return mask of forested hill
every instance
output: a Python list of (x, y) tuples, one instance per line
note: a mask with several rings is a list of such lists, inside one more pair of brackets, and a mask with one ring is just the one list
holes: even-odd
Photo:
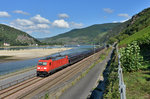
[(94, 25), (84, 28), (78, 29), (74, 29), (68, 32), (61, 34), (58, 35), (53, 37), (47, 38), (41, 41), (45, 42), (54, 43), (56, 43), (57, 42), (65, 44), (90, 44), (94, 42), (97, 43), (99, 43), (99, 41), (103, 36), (104, 35), (110, 30), (115, 27), (121, 24), (122, 23), (108, 23), (104, 24), (98, 24)]
[(25, 45), (38, 44), (41, 42), (39, 41), (28, 34), (24, 32), (9, 26), (2, 24), (0, 24), (0, 45), (3, 45), (4, 41), (6, 43), (10, 43), (8, 44), (16, 46), (19, 45)]

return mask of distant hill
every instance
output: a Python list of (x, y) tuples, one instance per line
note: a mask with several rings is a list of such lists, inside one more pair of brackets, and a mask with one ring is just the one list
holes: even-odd
[(20, 45), (24, 45), (37, 44), (35, 43), (39, 44), (41, 42), (39, 41), (28, 34), (24, 32), (9, 26), (2, 24), (0, 24), (0, 45), (3, 45), (4, 41), (6, 43), (10, 43), (8, 44), (15, 46)]
[(100, 40), (100, 43), (104, 43), (108, 42), (111, 38), (117, 36), (118, 35), (128, 27), (130, 23), (130, 20), (129, 19), (128, 21), (121, 23), (115, 27), (110, 30), (104, 35), (103, 36)]
[(121, 24), (122, 23), (107, 23), (105, 24), (98, 24), (90, 26), (85, 28), (79, 29), (74, 29), (68, 32), (61, 34), (58, 35), (53, 37), (47, 38), (43, 40), (40, 41), (45, 42), (54, 43), (58, 42), (56, 43), (60, 42), (64, 44), (92, 44), (93, 42), (98, 43), (100, 42), (100, 38), (101, 40), (104, 34), (105, 35), (108, 31), (117, 26)]

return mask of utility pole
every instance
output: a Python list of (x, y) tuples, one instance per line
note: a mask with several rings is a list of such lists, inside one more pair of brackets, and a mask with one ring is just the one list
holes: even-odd
[(94, 62), (94, 58), (95, 54), (94, 56), (95, 52), (95, 45), (93, 41), (93, 48), (94, 52), (93, 56), (93, 60)]

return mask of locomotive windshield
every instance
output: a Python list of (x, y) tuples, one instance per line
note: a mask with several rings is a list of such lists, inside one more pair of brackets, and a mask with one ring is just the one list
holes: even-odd
[(47, 62), (39, 62), (38, 65), (41, 65), (46, 66), (47, 64)]

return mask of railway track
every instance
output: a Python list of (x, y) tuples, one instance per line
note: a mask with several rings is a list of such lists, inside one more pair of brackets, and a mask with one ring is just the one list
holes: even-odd
[(30, 79), (18, 84), (8, 88), (0, 91), (0, 99), (2, 98), (2, 99), (7, 97), (25, 88), (32, 85), (33, 84), (41, 80), (42, 80), (42, 78), (34, 77)]
[(91, 62), (91, 58), (94, 60), (99, 57), (99, 53), (96, 53), (95, 57), (94, 58), (92, 57), (87, 57), (89, 58), (80, 63), (76, 64), (74, 64), (74, 68), (70, 68), (70, 71), (67, 72), (61, 76), (59, 76), (53, 80), (49, 83), (45, 83), (47, 84), (42, 87), (39, 87), (41, 88), (37, 90), (32, 92), (32, 93), (24, 95), (25, 96), (19, 97), (21, 98), (28, 99), (34, 96), (38, 93), (40, 93), (44, 91), (46, 91), (51, 88), (61, 83), (66, 81), (72, 77), (73, 77), (73, 75), (77, 74), (77, 73), (82, 71), (86, 66), (90, 65), (92, 61)]
[[(63, 82), (72, 77), (73, 74), (74, 76), (77, 72), (78, 71), (84, 68), (86, 66), (83, 64), (80, 64), (80, 67), (78, 66), (77, 68), (76, 66), (73, 68), (69, 70), (71, 71), (69, 71), (64, 74), (61, 75), (63, 76), (58, 76), (57, 79), (56, 77), (54, 81), (53, 79), (50, 83), (46, 83), (43, 87), (42, 85), (40, 88), (37, 88), (39, 89), (29, 94), (25, 95), (24, 95), (20, 98), (25, 98), (26, 99), (30, 98), (34, 96), (38, 93), (45, 91), (52, 87), (57, 85), (62, 82)], [(81, 66), (82, 65), (82, 68)]]
[(0, 99), (2, 98), (3, 99), (10, 99), (23, 98), (28, 99), (34, 96), (39, 93), (47, 90), (61, 83), (66, 81), (72, 77), (79, 72), (80, 72), (87, 66), (91, 64), (91, 61), (93, 61), (99, 57), (100, 53), (100, 52), (96, 53), (95, 54), (88, 57), (75, 64), (73, 64), (73, 65), (66, 68), (50, 76), (45, 78), (35, 77), (33, 78), (16, 85), (1, 91), (0, 92)]

